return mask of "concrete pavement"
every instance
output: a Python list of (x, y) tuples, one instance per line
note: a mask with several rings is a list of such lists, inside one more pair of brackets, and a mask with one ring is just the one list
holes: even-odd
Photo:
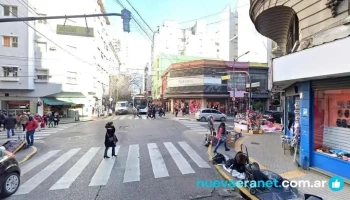
[(106, 120), (100, 120), (79, 124), (68, 129), (60, 135), (54, 135), (45, 139), (45, 143), (35, 157), (21, 166), (23, 175), (22, 174), (21, 186), (17, 193), (8, 199), (97, 199), (150, 199), (154, 200), (161, 199), (191, 199), (195, 198), (210, 199), (228, 199), (218, 195), (223, 192), (210, 189), (200, 189), (195, 187), (197, 179), (211, 180), (220, 178), (208, 161), (201, 135), (184, 132), (187, 128), (175, 121), (162, 119), (150, 120), (114, 120), (118, 138), (117, 158), (103, 159), (105, 128)]

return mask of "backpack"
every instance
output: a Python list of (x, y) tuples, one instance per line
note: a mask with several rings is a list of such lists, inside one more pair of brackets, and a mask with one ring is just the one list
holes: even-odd
[(228, 169), (233, 169), (234, 167), (234, 158), (232, 158), (228, 159), (225, 163), (225, 167)]
[(212, 159), (213, 164), (223, 164), (221, 163), (225, 162), (225, 158), (222, 154), (218, 153), (217, 153)]

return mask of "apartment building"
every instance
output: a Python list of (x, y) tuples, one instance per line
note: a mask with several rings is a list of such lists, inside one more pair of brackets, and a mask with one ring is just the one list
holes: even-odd
[[(300, 135), (300, 153), (299, 162), (304, 169), (311, 169), (328, 174), (334, 174), (350, 180), (350, 175), (347, 170), (350, 166), (349, 157), (338, 157), (339, 153), (332, 153), (332, 149), (345, 154), (350, 152), (350, 133), (349, 124), (350, 94), (349, 67), (350, 59), (348, 51), (350, 44), (350, 1), (320, 0), (310, 0), (306, 1), (298, 0), (280, 1), (250, 0), (250, 17), (258, 32), (273, 40), (277, 44), (280, 55), (272, 60), (272, 79), (273, 85), (272, 90), (281, 91), (283, 95), (285, 116), (285, 128), (290, 121), (294, 122), (293, 131), (285, 129), (285, 134), (292, 135), (296, 134)], [(342, 198), (333, 193), (331, 198)]]
[[(220, 16), (220, 23), (217, 29), (210, 29), (206, 21), (204, 20), (199, 20), (195, 22), (194, 26), (187, 28), (181, 28), (179, 23), (175, 21), (166, 20), (154, 35), (154, 41), (153, 54), (151, 62), (152, 64), (150, 70), (153, 77), (150, 78), (153, 80), (152, 94), (153, 98), (160, 98), (161, 94), (161, 75), (170, 65), (178, 62), (189, 61), (188, 58), (198, 59), (196, 58), (205, 59), (223, 60), (232, 61), (238, 57), (238, 43), (237, 38), (238, 30), (238, 15), (237, 11), (232, 11), (231, 7), (227, 7)], [(168, 63), (169, 65), (163, 65), (163, 63)]]
[[(102, 96), (109, 93), (109, 73), (118, 69), (118, 62), (115, 51), (111, 48), (112, 44), (106, 29), (110, 23), (108, 18), (98, 17), (100, 18), (48, 20), (41, 20), (29, 22), (0, 23), (0, 30), (2, 44), (0, 48), (0, 82), (0, 93), (1, 109), (13, 114), (24, 112), (37, 113), (41, 114), (51, 111), (58, 111), (62, 117), (72, 117), (76, 111), (81, 115), (86, 116), (94, 114), (102, 109)], [(73, 1), (63, 0), (58, 1), (30, 0), (19, 1), (15, 0), (3, 0), (0, 9), (0, 17), (18, 17), (68, 15), (100, 13), (104, 13), (105, 9), (102, 0), (77, 0)], [(73, 36), (66, 32), (61, 31), (70, 25), (79, 36)]]

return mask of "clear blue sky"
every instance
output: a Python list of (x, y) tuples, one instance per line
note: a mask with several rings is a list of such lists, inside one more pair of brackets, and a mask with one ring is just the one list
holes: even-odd
[[(194, 19), (223, 11), (224, 8), (229, 5), (235, 8), (237, 0), (128, 0), (137, 10), (145, 20), (151, 27), (153, 29), (162, 24), (163, 20), (174, 20), (180, 22), (186, 21)], [(119, 4), (114, 0), (105, 0), (106, 8), (108, 12), (120, 12), (121, 8)], [(220, 20), (219, 15), (215, 16), (206, 18), (208, 23), (213, 22)], [(123, 5), (127, 7), (130, 11), (136, 15), (129, 5), (126, 0), (119, 0)], [(194, 22), (189, 23), (184, 25), (192, 26)], [(117, 20), (111, 20), (113, 24)]]

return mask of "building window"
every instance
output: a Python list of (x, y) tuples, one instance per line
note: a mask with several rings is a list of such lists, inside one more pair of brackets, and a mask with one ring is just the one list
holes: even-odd
[(299, 20), (296, 14), (295, 14), (292, 19), (290, 24), (287, 39), (286, 50), (287, 54), (291, 53), (292, 49), (293, 49), (294, 45), (299, 39)]
[(45, 42), (37, 42), (36, 45), (37, 43), (37, 47), (40, 52), (47, 52), (47, 43)]
[(16, 67), (2, 67), (3, 69), (3, 73), (4, 77), (18, 77), (18, 68)]
[(6, 47), (12, 47), (17, 48), (18, 46), (18, 37), (8, 36), (3, 36), (3, 46)]
[(17, 17), (18, 15), (18, 8), (15, 6), (13, 6), (3, 5), (3, 10), (4, 16), (12, 16)]

